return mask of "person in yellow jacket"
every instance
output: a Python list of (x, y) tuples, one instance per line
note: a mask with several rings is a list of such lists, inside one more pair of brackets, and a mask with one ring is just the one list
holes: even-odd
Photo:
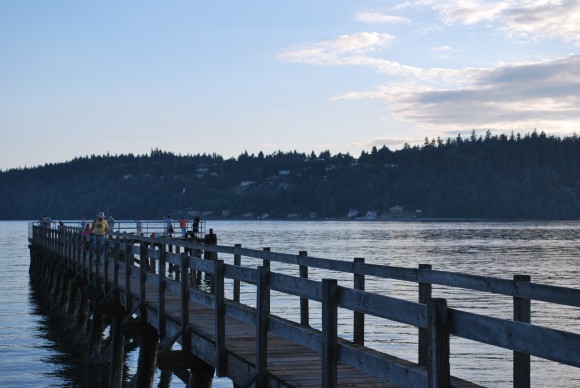
[(105, 236), (109, 231), (109, 227), (107, 222), (105, 219), (105, 215), (102, 211), (97, 214), (91, 226), (91, 235), (93, 243), (93, 251), (96, 252), (98, 247), (98, 252), (101, 258), (104, 252), (104, 248)]

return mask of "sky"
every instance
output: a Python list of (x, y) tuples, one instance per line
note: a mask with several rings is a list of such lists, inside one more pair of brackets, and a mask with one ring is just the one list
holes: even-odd
[(562, 137), (580, 133), (580, 0), (449, 1), (445, 0), (393, 1), (300, 0), (284, 1), (149, 1), (0, 0), (0, 170), (67, 161), (88, 155), (149, 154), (154, 148), (179, 154), (217, 154), (229, 159), (245, 152), (270, 154), (281, 151), (349, 153), (355, 157), (383, 144), (393, 150), (439, 137), (444, 140), (476, 133), (530, 133), (535, 130)]

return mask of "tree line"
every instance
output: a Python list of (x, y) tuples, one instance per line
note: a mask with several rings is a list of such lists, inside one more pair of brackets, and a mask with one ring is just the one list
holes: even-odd
[(283, 152), (251, 154), (244, 152), (236, 158), (226, 159), (216, 154), (179, 155), (156, 149), (145, 155), (94, 155), (76, 158), (66, 162), (0, 171), (0, 219), (36, 219), (44, 214), (59, 219), (92, 218), (97, 211), (104, 211), (117, 219), (162, 218), (169, 214), (202, 212), (206, 218), (268, 216), (272, 218), (345, 218), (350, 209), (357, 209), (361, 215), (372, 209), (388, 217), (391, 208), (397, 205), (415, 214), (431, 218), (536, 219), (568, 220), (580, 218), (580, 139), (576, 135), (564, 137), (550, 136), (535, 131), (526, 135), (512, 134), (492, 135), (489, 131), (480, 137), (474, 131), (469, 138), (428, 139), (420, 146), (405, 145), (401, 150), (391, 150), (385, 146), (362, 152), (357, 158), (347, 154)]

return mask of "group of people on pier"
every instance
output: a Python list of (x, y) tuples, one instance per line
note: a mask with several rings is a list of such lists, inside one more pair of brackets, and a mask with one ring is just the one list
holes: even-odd
[[(116, 220), (110, 215), (107, 219), (103, 211), (97, 213), (95, 219), (91, 222), (87, 222), (84, 216), (81, 220), (80, 225), (82, 229), (81, 234), (83, 238), (84, 245), (87, 250), (92, 246), (93, 251), (104, 252), (105, 240), (107, 235), (114, 230)], [(182, 238), (196, 238), (200, 237), (200, 225), (201, 221), (199, 216), (195, 217), (191, 224), (191, 230), (188, 230), (189, 221), (184, 215), (178, 221)], [(174, 237), (174, 224), (177, 222), (171, 218), (170, 214), (163, 221), (164, 228), (163, 235), (169, 237)], [(42, 216), (38, 222), (39, 226), (50, 228), (54, 222), (47, 216)], [(135, 221), (136, 234), (143, 236), (144, 232), (143, 226), (144, 221), (140, 218)], [(64, 221), (59, 221), (58, 226), (59, 230), (65, 228)], [(153, 232), (150, 237), (157, 237), (159, 233)]]

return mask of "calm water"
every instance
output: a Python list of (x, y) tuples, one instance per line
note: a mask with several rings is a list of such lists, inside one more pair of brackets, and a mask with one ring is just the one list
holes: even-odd
[[(261, 222), (209, 221), (206, 227), (214, 229), (220, 245), (239, 243), (248, 248), (270, 247), (272, 251), (296, 254), (305, 249), (310, 256), (347, 260), (363, 256), (366, 262), (416, 268), (421, 263), (432, 264), (434, 269), (446, 270), (511, 279), (514, 274), (529, 274), (534, 282), (580, 288), (580, 222), (535, 222), (501, 223), (479, 222), (299, 222), (267, 221)], [(83, 368), (72, 347), (62, 343), (62, 334), (37, 303), (28, 278), (29, 253), (27, 246), (27, 222), (0, 222), (0, 264), (3, 272), (0, 291), (0, 384), (7, 387), (72, 386), (106, 386), (106, 379), (100, 384), (94, 370)], [(496, 387), (511, 387), (511, 352), (461, 339), (451, 338), (451, 366), (453, 375), (487, 386)], [(417, 330), (405, 325), (367, 317), (366, 345), (416, 362)], [(511, 318), (512, 302), (510, 298), (476, 292), (449, 289), (435, 286), (434, 296), (447, 298), (450, 307), (502, 318)], [(580, 387), (580, 369), (532, 358), (532, 387)], [(580, 309), (568, 308), (561, 309), (546, 303), (532, 302), (532, 323), (580, 333)], [(417, 287), (413, 284), (389, 280), (368, 278), (367, 283), (368, 290), (413, 301), (417, 300)], [(299, 300), (274, 293), (273, 313), (296, 319)], [(310, 278), (336, 277), (341, 285), (352, 285), (352, 278), (341, 274), (323, 272), (310, 269)], [(352, 335), (351, 314), (340, 310), (340, 334), (347, 338)], [(273, 271), (296, 273), (296, 269), (273, 263)], [(246, 287), (244, 301), (253, 306), (255, 300), (250, 287)], [(311, 317), (313, 326), (320, 326), (320, 314), (313, 311)], [(217, 379), (214, 385), (220, 387), (232, 386), (227, 379)], [(130, 370), (135, 367), (135, 355), (129, 355), (126, 366)], [(178, 381), (170, 386), (182, 387), (182, 382)], [(317, 304), (311, 302), (311, 309), (318, 309)], [(231, 257), (219, 257), (231, 263)], [(247, 259), (246, 264), (260, 264)]]

